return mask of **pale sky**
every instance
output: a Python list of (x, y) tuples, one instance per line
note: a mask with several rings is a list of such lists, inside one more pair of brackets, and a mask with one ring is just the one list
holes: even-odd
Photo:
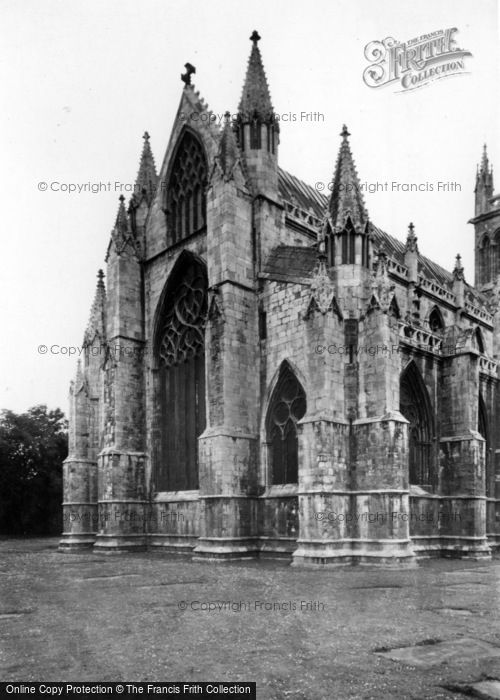
[[(182, 90), (180, 75), (187, 60), (197, 67), (194, 84), (216, 114), (237, 110), (251, 44), (248, 36), (257, 28), (275, 112), (297, 114), (296, 122), (281, 124), (280, 165), (311, 184), (331, 180), (343, 122), (347, 124), (361, 182), (435, 183), (451, 181), (461, 185), (455, 192), (386, 193), (364, 194), (371, 221), (394, 236), (405, 239), (408, 222), (414, 221), (421, 252), (451, 270), (457, 251), (463, 254), (467, 281), (473, 283), (473, 227), (466, 222), (473, 215), (475, 171), (485, 141), (492, 164), (500, 169), (500, 143), (498, 135), (499, 37), (496, 0), (380, 0), (320, 0), (185, 1), (3, 0), (0, 7), (0, 73), (3, 103), (1, 112), (3, 273), (1, 277), (2, 335), (0, 342), (0, 407), (20, 411), (40, 402), (67, 410), (68, 385), (76, 366), (75, 356), (37, 353), (38, 345), (80, 348), (95, 288), (97, 269), (105, 268), (104, 259), (120, 191), (71, 193), (56, 191), (58, 183), (135, 182), (144, 131), (148, 130), (157, 167), (161, 165)], [(392, 37), (402, 41), (456, 26), (456, 44), (473, 55), (465, 60), (467, 74), (435, 81), (409, 93), (398, 93), (394, 84), (372, 90), (362, 81), (367, 43)], [(300, 112), (321, 112), (325, 120), (301, 121)], [(40, 181), (48, 183), (48, 191), (38, 191)]]

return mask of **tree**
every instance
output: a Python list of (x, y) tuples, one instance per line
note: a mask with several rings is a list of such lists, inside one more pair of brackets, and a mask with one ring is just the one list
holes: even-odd
[(4, 409), (0, 414), (0, 533), (14, 535), (32, 535), (55, 534), (61, 532), (62, 518), (61, 514), (62, 492), (62, 463), (67, 454), (67, 422), (61, 409), (49, 411), (45, 405), (31, 407), (26, 413), (18, 414)]

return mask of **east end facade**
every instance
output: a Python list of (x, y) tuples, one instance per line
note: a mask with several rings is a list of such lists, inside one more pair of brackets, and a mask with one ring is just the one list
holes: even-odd
[(489, 557), (500, 544), (500, 506), (497, 479), (497, 376), (500, 251), (500, 209), (486, 152), (477, 175), (475, 216), (476, 287), (466, 283), (459, 255), (450, 273), (420, 254), (413, 223), (402, 241), (383, 232), (369, 220), (351, 150), (347, 127), (343, 127), (329, 198), (282, 169), (278, 163), (279, 133), (255, 31), (238, 113), (218, 125), (192, 84), (189, 63), (177, 116), (159, 175), (146, 132), (134, 193), (127, 205), (122, 196), (106, 254), (106, 275), (100, 272), (84, 341), (84, 359), (70, 388), (69, 454), (65, 462), (62, 551), (112, 552), (147, 548), (217, 561), (255, 557), (287, 557), (295, 566), (349, 564), (413, 565), (419, 556)]

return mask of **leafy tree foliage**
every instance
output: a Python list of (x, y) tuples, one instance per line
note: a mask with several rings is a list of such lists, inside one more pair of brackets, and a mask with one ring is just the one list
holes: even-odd
[(58, 409), (49, 411), (45, 405), (31, 407), (26, 413), (18, 414), (4, 409), (0, 414), (0, 533), (12, 535), (31, 535), (58, 534), (62, 528), (61, 504), (62, 500), (62, 463), (67, 454), (67, 422), (62, 411)]

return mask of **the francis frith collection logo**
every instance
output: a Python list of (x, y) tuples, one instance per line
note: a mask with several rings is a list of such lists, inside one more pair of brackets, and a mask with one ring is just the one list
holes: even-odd
[(364, 54), (370, 65), (363, 71), (363, 79), (366, 85), (372, 88), (378, 88), (395, 83), (399, 84), (401, 93), (425, 86), (434, 80), (466, 73), (465, 58), (473, 56), (470, 52), (456, 46), (455, 37), (457, 27), (439, 30), (419, 36), (404, 42), (388, 37), (381, 41), (373, 41), (366, 45)]

